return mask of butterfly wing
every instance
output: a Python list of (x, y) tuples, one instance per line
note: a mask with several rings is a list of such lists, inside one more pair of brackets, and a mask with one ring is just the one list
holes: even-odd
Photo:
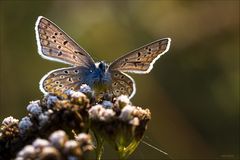
[(134, 95), (136, 91), (135, 83), (133, 79), (129, 76), (126, 74), (122, 73), (118, 71), (110, 71), (112, 80), (111, 90), (114, 96), (126, 95), (130, 97), (128, 98), (132, 98)]
[(146, 45), (131, 52), (121, 57), (112, 63), (109, 67), (110, 70), (116, 70), (124, 72), (142, 73), (146, 73), (150, 72), (153, 67), (154, 62), (162, 55), (168, 51), (170, 46), (171, 39), (169, 38), (164, 38), (151, 43)]
[(71, 67), (67, 68), (63, 68), (54, 70), (48, 73), (41, 79), (40, 84), (40, 89), (44, 94), (51, 93), (61, 92), (62, 93), (67, 90), (69, 89), (74, 90), (79, 90), (81, 85), (82, 84), (86, 81), (85, 80), (84, 78), (88, 72), (88, 70), (87, 68), (79, 67)]
[(82, 48), (72, 39), (51, 21), (44, 17), (41, 16), (37, 18), (35, 29), (38, 48), (38, 52), (42, 57), (50, 60), (57, 61), (65, 63), (76, 66), (81, 66), (94, 67), (94, 62), (93, 60), (87, 52)]

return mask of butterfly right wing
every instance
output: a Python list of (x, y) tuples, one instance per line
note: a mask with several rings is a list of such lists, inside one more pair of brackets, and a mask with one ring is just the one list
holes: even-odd
[(36, 22), (35, 30), (38, 49), (38, 52), (43, 58), (55, 61), (57, 61), (65, 63), (76, 66), (95, 67), (94, 62), (93, 60), (87, 52), (82, 48), (72, 39), (62, 30), (55, 24), (46, 18), (41, 16), (39, 16)]
[(158, 58), (169, 50), (171, 39), (169, 38), (163, 38), (148, 44), (135, 50), (128, 53), (124, 55), (116, 60), (109, 66), (109, 70), (116, 70), (124, 72), (140, 73), (141, 74), (150, 72), (153, 67), (153, 65)]
[(111, 75), (112, 83), (111, 88), (110, 86), (112, 92), (114, 96), (126, 95), (130, 98), (132, 98), (134, 95), (136, 91), (135, 83), (133, 79), (128, 75), (118, 71), (110, 71)]
[(40, 81), (39, 86), (40, 84), (40, 90), (45, 94), (50, 93), (54, 93), (58, 92), (62, 93), (67, 90), (69, 89), (74, 90), (79, 90), (81, 85), (85, 82), (84, 77), (86, 75), (87, 71), (88, 70), (80, 67), (67, 67), (69, 68), (64, 68), (58, 69), (51, 71), (44, 76)]

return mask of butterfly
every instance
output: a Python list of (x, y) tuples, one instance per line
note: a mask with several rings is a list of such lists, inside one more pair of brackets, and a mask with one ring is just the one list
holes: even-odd
[(152, 69), (155, 62), (162, 55), (168, 51), (170, 46), (171, 40), (170, 38), (163, 38), (136, 49), (120, 57), (109, 65), (103, 61), (95, 63), (91, 56), (69, 36), (53, 22), (43, 16), (39, 16), (36, 22), (35, 29), (38, 51), (41, 56), (46, 59), (65, 63), (70, 65), (73, 67), (62, 68), (50, 71), (40, 81), (40, 90), (45, 94), (59, 92), (64, 92), (67, 90), (79, 90), (82, 84), (87, 84), (94, 90), (96, 94), (107, 93), (111, 94), (116, 97), (122, 95), (126, 95), (130, 98), (132, 98), (136, 91), (135, 81), (128, 75), (124, 72), (129, 72), (141, 74), (149, 73)]

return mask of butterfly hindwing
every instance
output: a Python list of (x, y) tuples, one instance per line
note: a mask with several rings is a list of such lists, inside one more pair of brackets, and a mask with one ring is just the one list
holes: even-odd
[(40, 55), (44, 58), (51, 60), (63, 62), (71, 65), (78, 66), (92, 67), (94, 66), (94, 62), (87, 52), (82, 48), (63, 31), (52, 22), (46, 18), (41, 16), (37, 20), (36, 24), (35, 29), (38, 48), (38, 51)]
[(143, 73), (148, 73), (153, 67), (154, 62), (162, 55), (168, 51), (170, 46), (170, 43), (171, 39), (169, 38), (164, 38), (151, 43), (146, 45), (131, 52), (119, 58), (112, 63), (109, 68), (111, 69), (109, 70), (116, 70), (124, 72)]
[(84, 83), (84, 73), (80, 67), (71, 67), (67, 68), (63, 68), (55, 70), (52, 71), (48, 73), (41, 79), (40, 84), (40, 88), (43, 93), (52, 93), (59, 92), (63, 93), (65, 91), (69, 89), (74, 90), (79, 90), (82, 83)]
[(129, 76), (126, 74), (122, 73), (118, 71), (112, 71), (111, 74), (112, 84), (111, 89), (114, 96), (126, 95), (130, 97), (131, 99), (135, 93), (136, 88), (135, 87), (135, 83), (133, 79)]

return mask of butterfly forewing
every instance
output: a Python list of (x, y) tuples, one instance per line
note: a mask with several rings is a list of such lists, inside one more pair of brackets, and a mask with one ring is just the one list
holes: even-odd
[(69, 89), (74, 90), (79, 90), (82, 83), (83, 83), (85, 74), (81, 68), (79, 67), (68, 67), (70, 68), (65, 68), (54, 70), (45, 75), (40, 82), (40, 88), (43, 93), (52, 93), (59, 92), (63, 93), (65, 91)]
[(37, 21), (36, 24), (35, 28), (37, 41), (38, 45), (38, 51), (41, 56), (47, 59), (58, 61), (70, 64), (71, 65), (77, 66), (94, 67), (94, 62), (87, 52), (82, 48), (75, 42), (65, 33), (51, 21), (44, 17), (40, 16)]
[(155, 61), (162, 55), (167, 52), (170, 46), (170, 38), (164, 38), (151, 43), (146, 45), (127, 54), (121, 57), (112, 63), (109, 68), (111, 70), (116, 70), (124, 72), (143, 73), (149, 73), (152, 68)]
[(135, 83), (133, 79), (129, 76), (125, 74), (118, 71), (113, 71), (111, 72), (112, 84), (111, 89), (114, 96), (126, 95), (130, 97), (131, 98), (135, 93)]

